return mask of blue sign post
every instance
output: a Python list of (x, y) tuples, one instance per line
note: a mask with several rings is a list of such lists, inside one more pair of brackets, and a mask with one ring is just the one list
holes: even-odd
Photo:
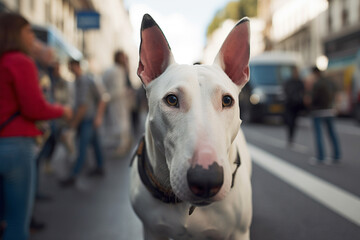
[(76, 13), (77, 23), (77, 28), (80, 29), (84, 30), (99, 29), (100, 27), (100, 15), (98, 12), (92, 11), (79, 11)]
[(92, 11), (78, 11), (76, 14), (77, 24), (77, 28), (82, 30), (83, 35), (82, 38), (82, 51), (85, 56), (87, 55), (87, 53), (85, 43), (85, 35), (86, 31), (100, 29), (100, 15), (98, 12)]

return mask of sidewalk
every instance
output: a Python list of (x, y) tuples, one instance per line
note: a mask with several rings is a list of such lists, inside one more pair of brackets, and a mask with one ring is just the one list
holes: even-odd
[[(106, 176), (102, 178), (90, 178), (86, 176), (86, 168), (83, 172), (78, 181), (75, 187), (63, 189), (58, 184), (59, 176), (54, 175), (46, 175), (41, 170), (40, 183), (40, 192), (51, 196), (52, 200), (47, 202), (41, 202), (37, 201), (35, 205), (35, 218), (46, 223), (46, 228), (42, 231), (31, 235), (30, 240), (118, 240), (141, 239), (142, 233), (142, 229), (141, 224), (132, 210), (128, 197), (129, 169), (130, 157), (120, 158), (112, 157), (110, 149), (104, 149), (106, 162)], [(92, 163), (91, 158), (86, 161)]]

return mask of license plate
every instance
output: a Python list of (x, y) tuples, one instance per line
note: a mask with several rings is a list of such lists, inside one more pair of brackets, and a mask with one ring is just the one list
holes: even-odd
[(282, 113), (284, 110), (284, 106), (280, 104), (273, 104), (269, 106), (269, 112), (272, 113)]

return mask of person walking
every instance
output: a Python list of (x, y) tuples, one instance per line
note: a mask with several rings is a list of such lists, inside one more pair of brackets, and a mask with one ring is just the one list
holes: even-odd
[(50, 105), (44, 98), (39, 85), (37, 70), (33, 60), (28, 56), (33, 46), (34, 38), (34, 34), (28, 21), (20, 15), (15, 13), (4, 13), (0, 15), (0, 175), (2, 186), (2, 190), (1, 194), (3, 213), (1, 217), (4, 221), (0, 225), (6, 226), (2, 240), (24, 240), (28, 239), (29, 233), (29, 224), (32, 211), (35, 194), (34, 194), (36, 170), (35, 163), (35, 142), (34, 138), (42, 134), (35, 126), (35, 121), (52, 119), (62, 117), (69, 120), (72, 116), (72, 112), (71, 108), (58, 105)]
[[(51, 159), (58, 142), (59, 142), (64, 131), (63, 130), (67, 127), (67, 123), (61, 119), (57, 119), (50, 122), (50, 134), (43, 145), (42, 148), (37, 157), (37, 164), (41, 165), (40, 164), (42, 160), (45, 160), (45, 169), (48, 173), (52, 171), (50, 164)], [(51, 81), (50, 90), (50, 101), (54, 103), (65, 105), (70, 105), (70, 90), (67, 81), (61, 76), (60, 71), (60, 63), (56, 60), (51, 67), (50, 65), (50, 77)]]
[(100, 90), (97, 86), (94, 79), (89, 75), (83, 73), (79, 61), (73, 59), (69, 61), (69, 69), (75, 76), (75, 108), (74, 110), (75, 114), (70, 124), (70, 127), (77, 130), (78, 143), (77, 144), (77, 158), (75, 164), (69, 177), (61, 181), (60, 182), (61, 186), (66, 187), (73, 186), (76, 182), (76, 178), (79, 174), (82, 168), (86, 158), (87, 149), (89, 145), (92, 145), (95, 155), (96, 167), (88, 174), (92, 176), (104, 176), (103, 159), (103, 154), (98, 131), (99, 126), (102, 124), (103, 116), (106, 105), (106, 100)]
[(123, 156), (129, 152), (132, 143), (131, 106), (135, 100), (135, 96), (130, 83), (128, 75), (128, 64), (127, 57), (123, 51), (116, 51), (114, 55), (114, 65), (103, 73), (103, 82), (110, 99), (107, 105), (105, 120), (106, 121), (105, 130), (106, 135), (111, 141), (107, 145), (115, 144), (116, 150), (116, 155)]
[(310, 159), (310, 164), (318, 164), (325, 163), (325, 155), (322, 130), (322, 125), (325, 125), (329, 135), (332, 146), (332, 150), (333, 154), (331, 160), (335, 163), (339, 163), (341, 156), (341, 152), (338, 138), (336, 132), (334, 124), (335, 111), (334, 106), (335, 99), (336, 93), (336, 88), (334, 83), (329, 78), (325, 78), (322, 73), (317, 67), (313, 67), (312, 72), (315, 78), (310, 95), (310, 106), (313, 123), (317, 155), (316, 158)]
[(305, 90), (303, 82), (300, 78), (297, 68), (292, 68), (292, 76), (289, 80), (284, 83), (283, 88), (285, 96), (285, 111), (284, 115), (287, 128), (287, 135), (288, 144), (291, 146), (293, 143), (296, 126), (297, 119), (300, 111), (304, 110), (304, 96)]

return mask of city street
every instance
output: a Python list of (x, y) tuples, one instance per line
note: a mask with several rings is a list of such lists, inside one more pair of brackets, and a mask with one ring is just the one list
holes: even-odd
[[(146, 115), (150, 112), (148, 125), (154, 137), (166, 136), (149, 141), (150, 157), (163, 158), (157, 153), (165, 149), (165, 159), (174, 152), (191, 167), (171, 163), (171, 174), (153, 176), (145, 169), (149, 178), (161, 181), (152, 184), (168, 192), (170, 184), (180, 199), (190, 199), (193, 194), (201, 198), (228, 196), (226, 186), (236, 186), (234, 179), (244, 172), (235, 160), (232, 176), (228, 174), (229, 166), (223, 164), (224, 154), (235, 155), (233, 145), (229, 146), (239, 123), (232, 120), (240, 114), (235, 107), (240, 106), (243, 130), (252, 160), (251, 176), (253, 213), (250, 234), (251, 240), (360, 240), (360, 0), (184, 0), (180, 1), (110, 0), (0, 0), (0, 239), (55, 240), (143, 240), (142, 224), (132, 209), (129, 197), (130, 163), (139, 141), (143, 135)], [(319, 124), (325, 119), (329, 125), (322, 128), (325, 158), (321, 165), (317, 160), (315, 136), (321, 131)], [(288, 143), (287, 128), (279, 115), (283, 115), (291, 127), (298, 110), (313, 114), (302, 114), (298, 120), (293, 144)], [(338, 116), (335, 120), (335, 132), (339, 139), (340, 151), (329, 120), (335, 111)], [(196, 224), (188, 224), (178, 233), (195, 236), (191, 231)], [(248, 181), (238, 181), (245, 191), (250, 194)], [(163, 164), (151, 164), (156, 173), (164, 169)], [(250, 201), (235, 199), (244, 210)], [(142, 204), (138, 213), (153, 211)], [(242, 212), (239, 218), (243, 224), (249, 215)], [(204, 229), (215, 239), (213, 229)], [(216, 215), (206, 216), (220, 223)], [(32, 160), (36, 157), (36, 177)], [(191, 219), (197, 222), (199, 214), (194, 214)], [(248, 154), (239, 155), (244, 163)], [(187, 141), (174, 142), (179, 136)], [(200, 200), (199, 205), (208, 203)]]
[[(286, 134), (285, 127), (278, 125), (269, 125), (251, 124), (243, 126), (248, 143), (259, 148), (250, 147), (254, 163), (252, 182), (253, 182), (253, 192), (254, 214), (251, 234), (253, 239), (284, 239), (343, 239), (353, 239), (360, 235), (360, 189), (358, 185), (360, 178), (360, 152), (358, 148), (360, 141), (360, 128), (349, 119), (339, 119), (336, 126), (340, 137), (343, 154), (342, 162), (338, 165), (322, 166), (313, 166), (308, 164), (308, 160), (315, 154), (313, 136), (310, 120), (305, 118), (300, 121), (296, 139), (296, 144), (292, 149), (288, 149), (285, 139)], [(270, 166), (281, 167), (275, 160), (290, 164), (298, 170), (311, 175), (305, 177), (316, 176), (340, 190), (350, 194), (356, 199), (356, 205), (348, 206), (338, 194), (331, 195), (329, 191), (324, 190), (322, 185), (316, 189), (317, 180), (311, 181), (304, 177), (299, 177), (295, 171), (286, 176), (286, 172), (294, 169), (286, 169), (282, 172), (272, 170)], [(320, 197), (316, 194), (323, 191), (325, 200), (333, 200), (338, 199), (340, 204), (340, 212), (348, 207), (357, 220), (357, 225), (333, 210), (328, 209), (331, 203), (324, 201), (319, 201)], [(256, 159), (263, 156), (258, 153), (263, 150), (266, 154), (263, 159)], [(269, 166), (263, 163), (269, 160)], [(326, 150), (330, 152), (328, 144)]]
[[(286, 132), (284, 126), (274, 122), (269, 122), (265, 124), (244, 124), (243, 128), (248, 141), (253, 159), (253, 221), (251, 229), (251, 240), (301, 240), (305, 239), (330, 240), (352, 240), (360, 236), (360, 189), (358, 185), (360, 178), (360, 126), (356, 125), (351, 119), (338, 119), (336, 125), (341, 142), (343, 154), (342, 162), (338, 165), (327, 165), (315, 166), (308, 164), (309, 157), (314, 156), (313, 136), (310, 118), (301, 118), (294, 146), (289, 149), (286, 143)], [(84, 176), (79, 179), (76, 187), (68, 189), (61, 189), (57, 183), (57, 175), (41, 175), (41, 192), (52, 195), (52, 201), (46, 202), (37, 202), (35, 216), (38, 220), (45, 221), (47, 225), (45, 230), (32, 235), (31, 240), (90, 240), (94, 239), (115, 240), (141, 239), (142, 231), (140, 222), (132, 211), (128, 198), (129, 158), (115, 158), (107, 150), (107, 172), (105, 178), (95, 179)], [(326, 145), (328, 153), (330, 148)]]

